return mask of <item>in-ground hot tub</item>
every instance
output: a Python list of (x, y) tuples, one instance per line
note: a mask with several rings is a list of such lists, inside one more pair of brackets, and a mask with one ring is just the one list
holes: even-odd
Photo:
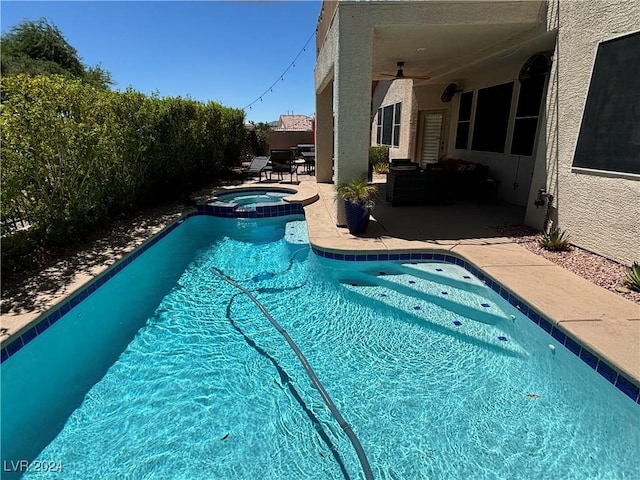
[(217, 195), (217, 205), (223, 204), (227, 206), (235, 206), (235, 210), (255, 210), (257, 206), (265, 204), (269, 205), (280, 204), (284, 204), (284, 198), (297, 192), (291, 189), (273, 188), (249, 188), (247, 189), (237, 189), (232, 191), (221, 193)]

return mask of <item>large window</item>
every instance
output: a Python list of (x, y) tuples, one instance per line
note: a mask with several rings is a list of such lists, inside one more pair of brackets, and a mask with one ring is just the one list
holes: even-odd
[(377, 120), (377, 144), (399, 147), (400, 133), (401, 102), (395, 104), (382, 107), (378, 109)]
[(636, 33), (601, 43), (598, 48), (573, 162), (574, 167), (623, 173), (640, 174), (640, 33)]
[(501, 153), (505, 153), (505, 149), (514, 82), (507, 83), (478, 90), (478, 93), (472, 143), (472, 150)]
[(535, 75), (521, 83), (519, 97), (517, 106), (511, 150), (511, 154), (520, 155), (531, 156), (533, 152), (541, 103), (546, 79), (546, 75)]
[(473, 96), (473, 92), (466, 92), (461, 94), (460, 99), (456, 134), (455, 149), (467, 149), (470, 129)]

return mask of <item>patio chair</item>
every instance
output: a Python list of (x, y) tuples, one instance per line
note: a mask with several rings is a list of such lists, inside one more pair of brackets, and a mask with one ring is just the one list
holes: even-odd
[(270, 151), (270, 161), (271, 165), (270, 178), (273, 173), (277, 173), (281, 181), (283, 178), (284, 174), (290, 174), (290, 180), (293, 184), (293, 175), (296, 174), (296, 181), (298, 181), (298, 171), (297, 173), (298, 166), (294, 161), (291, 150), (289, 149), (275, 149)]
[(268, 171), (271, 169), (267, 166), (269, 161), (269, 157), (263, 156), (257, 156), (252, 159), (250, 164), (247, 168), (242, 171), (243, 176), (247, 177), (252, 176), (259, 176), (259, 182), (261, 181), (262, 173), (265, 172), (265, 180)]

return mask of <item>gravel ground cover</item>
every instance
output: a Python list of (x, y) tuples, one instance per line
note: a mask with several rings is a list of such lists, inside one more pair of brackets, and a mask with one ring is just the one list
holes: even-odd
[(640, 304), (640, 292), (631, 291), (626, 287), (624, 279), (627, 267), (623, 265), (573, 245), (569, 251), (559, 252), (548, 251), (539, 246), (538, 241), (539, 232), (527, 226), (521, 225), (510, 226), (498, 227), (499, 232), (530, 251), (539, 255), (586, 279), (599, 286), (608, 289), (625, 298), (636, 303)]

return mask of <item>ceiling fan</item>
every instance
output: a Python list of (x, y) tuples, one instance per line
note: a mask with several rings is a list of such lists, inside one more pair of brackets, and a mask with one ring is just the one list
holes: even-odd
[(427, 80), (431, 77), (424, 75), (405, 75), (403, 69), (405, 62), (403, 61), (398, 61), (397, 66), (398, 68), (396, 73), (394, 74), (385, 73), (381, 73), (381, 75), (386, 76), (393, 77), (393, 79), (418, 79)]

